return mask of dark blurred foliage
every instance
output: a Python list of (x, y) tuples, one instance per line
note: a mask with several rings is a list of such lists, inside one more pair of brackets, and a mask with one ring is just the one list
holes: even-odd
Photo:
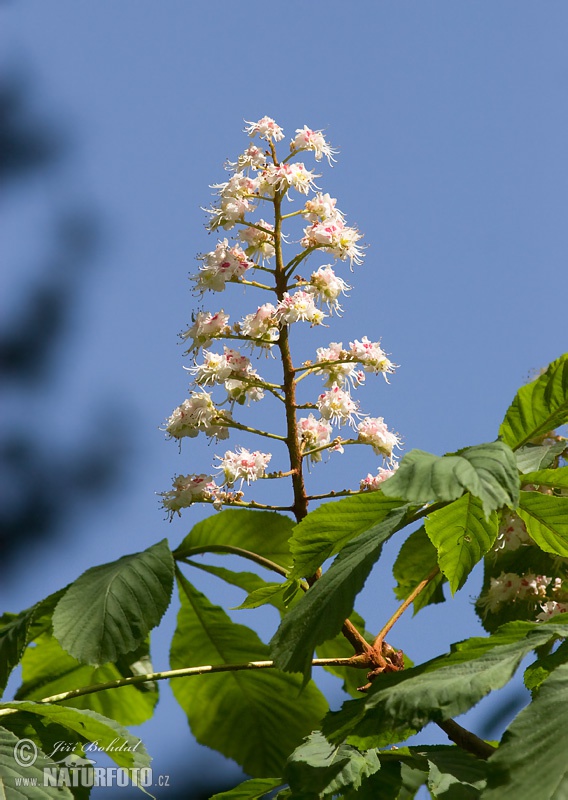
[[(126, 452), (125, 441), (109, 424), (117, 412), (103, 399), (95, 399), (95, 410), (88, 409), (94, 426), (69, 448), (58, 442), (55, 422), (33, 410), (34, 401), (55, 388), (61, 376), (59, 361), (72, 332), (71, 312), (76, 306), (90, 265), (98, 252), (100, 240), (99, 217), (94, 211), (62, 208), (53, 215), (49, 235), (35, 250), (45, 251), (31, 277), (21, 278), (26, 282), (16, 309), (0, 321), (0, 381), (4, 409), (0, 426), (0, 471), (2, 475), (0, 513), (0, 544), (3, 568), (9, 567), (12, 574), (16, 557), (24, 553), (34, 540), (56, 537), (69, 511), (88, 498), (95, 500), (112, 487), (121, 471), (123, 458), (116, 455)], [(0, 191), (4, 207), (10, 202), (10, 190), (18, 188), (20, 193), (45, 173), (61, 170), (72, 143), (59, 128), (34, 110), (33, 88), (28, 81), (14, 75), (0, 81)], [(5, 273), (16, 274), (21, 264), (4, 262)], [(38, 234), (30, 229), (30, 238)]]

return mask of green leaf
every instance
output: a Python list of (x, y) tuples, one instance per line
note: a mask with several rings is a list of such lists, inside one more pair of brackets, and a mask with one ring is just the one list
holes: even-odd
[(385, 497), (381, 492), (371, 492), (324, 504), (313, 511), (294, 528), (290, 544), (291, 551), (294, 557), (293, 577), (299, 578), (313, 575), (326, 559), (340, 551), (347, 542), (381, 521), (394, 509), (404, 504), (404, 501)]
[[(22, 661), (23, 683), (16, 694), (17, 700), (36, 700), (86, 686), (109, 682), (136, 674), (139, 664), (144, 666), (146, 672), (152, 671), (148, 656), (148, 647), (146, 642), (121, 670), (118, 665), (108, 664), (98, 667), (81, 664), (63, 650), (57, 641), (45, 633), (36, 640), (36, 644), (26, 650)], [(145, 684), (128, 686), (84, 695), (63, 703), (76, 708), (88, 708), (114, 720), (123, 725), (140, 725), (151, 717), (158, 698), (157, 686), (154, 682), (150, 691)]]
[(540, 686), (559, 665), (565, 664), (568, 660), (568, 642), (564, 641), (555, 652), (541, 656), (525, 670), (524, 681), (526, 688), (532, 691), (539, 688)]
[(449, 502), (458, 499), (467, 491), (481, 500), (486, 517), (493, 511), (503, 506), (515, 507), (518, 501), (519, 479), (514, 455), (508, 447), (500, 441), (462, 449), (455, 454), (439, 457), (420, 450), (410, 451), (402, 460), (396, 473), (383, 483), (383, 493), (388, 496), (403, 498), (411, 502), (422, 503), (437, 501)]
[(205, 552), (233, 553), (238, 549), (255, 553), (285, 568), (290, 568), (292, 561), (288, 542), (294, 525), (293, 520), (289, 517), (273, 512), (230, 509), (222, 511), (196, 524), (173, 554), (176, 559), (182, 559)]
[[(393, 576), (397, 581), (397, 585), (394, 590), (397, 599), (402, 600), (406, 599), (419, 583), (425, 579), (437, 565), (437, 552), (427, 535), (423, 525), (406, 539), (393, 566)], [(414, 614), (427, 605), (444, 602), (443, 583), (445, 579), (442, 573), (439, 573), (418, 596), (413, 602)]]
[(494, 543), (498, 532), (498, 516), (494, 511), (486, 520), (481, 501), (468, 493), (449, 505), (431, 514), (425, 521), (425, 529), (432, 543), (436, 547), (440, 569), (449, 581), (451, 592), (455, 593), (464, 583), (473, 568)]
[(146, 637), (150, 629), (158, 624), (169, 605), (173, 584), (173, 560), (166, 539), (142, 552), (123, 557), (116, 561), (89, 569), (71, 585), (57, 605), (53, 617), (53, 632), (62, 647), (78, 660), (96, 666), (115, 661), (123, 654), (133, 651)]
[(568, 553), (568, 498), (555, 497), (537, 492), (521, 492), (520, 505), (516, 512), (525, 523), (528, 532), (536, 544), (544, 551), (566, 557)]
[(285, 768), (284, 775), (293, 793), (313, 793), (318, 797), (331, 796), (351, 787), (357, 789), (361, 784), (362, 779), (380, 770), (380, 761), (376, 750), (361, 752), (352, 746), (343, 744), (338, 746), (330, 744), (322, 734), (316, 731), (309, 736), (302, 745), (292, 753)]
[(537, 470), (543, 470), (554, 466), (557, 459), (566, 449), (568, 444), (565, 439), (561, 441), (547, 442), (539, 445), (529, 443), (516, 450), (515, 455), (518, 469), (521, 473), (525, 473)]
[[(45, 755), (38, 747), (36, 751), (32, 749), (23, 750), (19, 738), (12, 732), (0, 726), (0, 797), (10, 800), (73, 800), (73, 795), (69, 788), (44, 786), (44, 769), (56, 769), (56, 763)], [(36, 757), (28, 766), (26, 755), (33, 759), (34, 752), (38, 753)], [(14, 753), (21, 753), (18, 757), (22, 763), (17, 763)]]
[(564, 489), (568, 488), (568, 466), (555, 469), (545, 469), (528, 473), (522, 476), (522, 482), (525, 486), (529, 484), (554, 488)]
[(428, 759), (429, 769), (428, 786), (433, 796), (442, 800), (473, 800), (480, 797), (480, 792), (485, 788), (487, 777), (487, 762), (476, 757), (456, 746), (425, 746), (416, 749), (420, 754)]
[(4, 689), (12, 670), (20, 660), (27, 644), (44, 631), (49, 629), (51, 625), (51, 618), (54, 608), (64, 591), (57, 592), (17, 615), (6, 613), (0, 619), (0, 692)]
[(451, 652), (412, 669), (378, 676), (364, 699), (347, 701), (340, 711), (328, 714), (322, 727), (323, 733), (334, 741), (340, 741), (354, 734), (358, 737), (358, 743), (371, 747), (383, 731), (407, 733), (409, 728), (417, 731), (430, 721), (443, 721), (465, 712), (491, 691), (501, 688), (511, 679), (522, 659), (533, 649), (560, 636), (568, 636), (568, 624), (551, 625), (553, 621), (545, 623), (514, 622), (504, 626), (490, 637), (475, 637), (452, 646)]
[[(394, 761), (384, 761), (381, 756), (381, 769), (370, 776), (362, 780), (361, 786), (358, 790), (349, 791), (345, 796), (347, 800), (396, 800), (401, 796), (402, 784), (401, 763)], [(426, 781), (426, 775), (422, 772), (422, 780), (420, 786)]]
[(568, 354), (565, 354), (550, 364), (545, 373), (530, 383), (520, 388), (506, 414), (499, 431), (499, 437), (514, 450), (544, 435), (568, 421)]
[(36, 703), (25, 701), (11, 701), (0, 706), (3, 709), (14, 709), (19, 712), (27, 712), (63, 727), (79, 735), (83, 741), (96, 743), (99, 750), (104, 752), (120, 767), (127, 769), (139, 769), (149, 767), (150, 759), (140, 739), (134, 736), (113, 720), (87, 709), (80, 710), (61, 705)]
[(351, 614), (356, 596), (361, 590), (374, 564), (380, 556), (383, 543), (397, 530), (405, 524), (408, 506), (404, 506), (394, 510), (382, 521), (348, 543), (323, 575), (308, 591), (284, 618), (271, 643), (273, 657), (278, 667), (288, 672), (302, 672), (305, 676), (310, 674), (312, 654), (316, 646), (335, 636), (340, 631), (344, 621)]
[[(319, 722), (327, 707), (325, 700), (313, 683), (301, 692), (301, 681), (296, 677), (269, 670), (239, 670), (171, 681), (174, 695), (186, 713), (192, 730), (198, 742), (215, 749), (239, 763), (245, 772), (254, 777), (267, 777), (281, 773), (288, 755)], [(171, 664), (173, 669), (204, 664), (240, 664), (269, 658), (268, 649), (250, 629), (232, 622), (222, 609), (213, 605), (184, 578), (179, 576), (181, 607), (171, 649)]]
[(282, 778), (254, 778), (256, 779), (247, 780), (230, 790), (213, 795), (209, 800), (258, 800), (283, 784)]
[(517, 800), (524, 798), (566, 798), (568, 789), (568, 762), (566, 755), (568, 748), (568, 728), (563, 723), (563, 715), (568, 705), (568, 664), (563, 664), (555, 669), (551, 675), (541, 686), (532, 702), (514, 720), (505, 733), (498, 749), (489, 761), (488, 789), (483, 793), (483, 800)]

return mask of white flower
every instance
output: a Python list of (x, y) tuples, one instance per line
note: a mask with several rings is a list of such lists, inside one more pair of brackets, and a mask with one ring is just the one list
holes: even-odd
[(371, 372), (377, 374), (382, 373), (384, 378), (388, 382), (387, 373), (394, 373), (395, 369), (398, 365), (393, 364), (387, 357), (380, 345), (380, 342), (371, 342), (365, 335), (361, 341), (357, 340), (350, 342), (350, 352), (354, 358), (361, 362), (366, 372)]
[(333, 342), (326, 348), (323, 347), (316, 350), (317, 362), (325, 365), (316, 370), (316, 374), (322, 374), (327, 375), (327, 379), (324, 385), (330, 387), (335, 383), (339, 385), (343, 385), (349, 380), (355, 386), (364, 381), (364, 375), (361, 371), (357, 370), (357, 365), (351, 361), (343, 360), (350, 355), (342, 349), (342, 343)]
[[(317, 419), (311, 412), (308, 417), (298, 419), (298, 429), (303, 451), (308, 451), (323, 447), (329, 444), (331, 440), (332, 428), (331, 424), (325, 419)], [(322, 460), (322, 452), (309, 453), (309, 458), (312, 463), (316, 463)]]
[(336, 313), (341, 313), (342, 309), (338, 302), (339, 295), (346, 293), (351, 287), (342, 279), (337, 276), (330, 265), (323, 265), (313, 272), (306, 290), (314, 295), (314, 298), (321, 303), (326, 303), (331, 314), (335, 309)]
[(559, 614), (568, 612), (568, 603), (560, 603), (556, 601), (548, 601), (540, 605), (542, 612), (537, 615), (536, 620), (539, 621), (546, 621)]
[(348, 392), (343, 391), (335, 382), (329, 391), (320, 394), (316, 405), (322, 417), (334, 424), (340, 425), (346, 423), (355, 426), (354, 417), (359, 416), (358, 409), (358, 403), (352, 400)]
[(276, 310), (276, 318), (280, 324), (291, 324), (298, 321), (305, 321), (309, 322), (313, 325), (319, 325), (327, 315), (317, 308), (312, 294), (303, 290), (299, 290), (293, 294), (285, 293)]
[(184, 368), (195, 376), (195, 382), (199, 385), (206, 386), (224, 383), (231, 378), (242, 379), (248, 377), (259, 379), (256, 371), (252, 368), (250, 360), (238, 351), (225, 346), (223, 355), (206, 350), (203, 351), (204, 361), (194, 367)]
[(189, 399), (185, 400), (180, 406), (175, 409), (167, 421), (165, 431), (171, 438), (196, 437), (200, 431), (209, 431), (218, 413), (210, 394), (203, 392), (192, 392)]
[(217, 189), (220, 196), (219, 206), (204, 210), (213, 216), (208, 226), (212, 230), (221, 227), (228, 230), (234, 227), (235, 223), (243, 220), (245, 214), (255, 209), (259, 186), (258, 178), (251, 178), (239, 171), (226, 182), (212, 185), (212, 188)]
[(292, 164), (284, 163), (279, 165), (269, 164), (259, 176), (259, 181), (258, 188), (261, 193), (273, 197), (276, 192), (287, 192), (291, 186), (301, 193), (306, 194), (312, 189), (316, 188), (314, 181), (315, 176), (313, 172), (306, 169), (305, 165), (300, 163), (294, 163)]
[[(224, 384), (228, 394), (229, 399), (242, 405), (246, 402), (255, 402), (264, 399), (264, 390), (259, 386), (251, 385), (243, 380), (233, 379), (228, 379)], [(250, 378), (258, 377), (255, 371), (252, 369), (248, 376)]]
[(228, 324), (229, 316), (222, 310), (214, 314), (204, 311), (198, 312), (193, 317), (193, 325), (187, 330), (181, 334), (181, 339), (191, 339), (192, 342), (188, 352), (209, 346), (214, 338), (222, 336), (228, 332)]
[(525, 524), (521, 518), (513, 512), (507, 512), (503, 514), (494, 550), (515, 550), (524, 545), (528, 545), (532, 544), (532, 540), (527, 532)]
[(401, 441), (397, 435), (389, 430), (382, 417), (375, 418), (367, 417), (357, 425), (358, 435), (358, 440), (362, 443), (371, 445), (376, 454), (381, 455), (390, 460), (393, 458), (393, 450), (395, 447), (400, 448)]
[[(274, 238), (273, 234), (274, 226), (260, 218), (257, 224), (258, 227), (248, 227), (239, 231), (239, 238), (247, 245), (246, 252), (248, 256), (258, 254), (262, 262), (273, 257), (275, 253)], [(266, 230), (258, 230), (262, 228)]]
[(305, 229), (301, 245), (306, 248), (320, 248), (330, 253), (340, 260), (350, 259), (351, 264), (361, 264), (363, 260), (363, 249), (356, 243), (363, 237), (356, 229), (345, 225), (342, 217), (337, 214), (322, 222), (317, 222)]
[(270, 303), (266, 303), (259, 307), (256, 312), (246, 316), (241, 323), (240, 328), (243, 334), (257, 341), (252, 343), (262, 347), (271, 347), (274, 342), (279, 339), (278, 321), (276, 317), (277, 308)]
[(491, 578), (490, 582), (490, 586), (484, 596), (480, 597), (479, 601), (479, 605), (493, 613), (497, 611), (501, 603), (514, 601), (518, 597), (521, 585), (521, 576), (514, 573), (504, 573), (502, 572), (498, 578)]
[(248, 269), (256, 265), (248, 260), (243, 250), (237, 245), (230, 247), (227, 239), (222, 239), (217, 245), (215, 250), (197, 257), (204, 262), (198, 274), (193, 279), (196, 283), (196, 288), (202, 292), (207, 290), (218, 291), (223, 291), (227, 281), (238, 281)]
[(161, 494), (163, 506), (172, 516), (176, 512), (179, 514), (181, 508), (188, 507), (197, 502), (215, 502), (220, 488), (214, 481), (213, 477), (205, 474), (194, 474), (186, 476), (182, 475), (176, 477), (173, 482), (173, 490)]
[(224, 483), (231, 486), (238, 480), (245, 481), (249, 483), (265, 476), (266, 468), (271, 459), (271, 454), (262, 453), (258, 451), (251, 452), (246, 449), (241, 447), (238, 451), (234, 452), (230, 451), (226, 452), (223, 457), (218, 457), (220, 461), (220, 467), (224, 476)]
[(314, 223), (321, 222), (332, 219), (339, 219), (344, 223), (344, 216), (336, 207), (337, 199), (331, 197), (328, 193), (324, 194), (318, 192), (314, 197), (306, 201), (302, 214), (306, 219)]
[(337, 160), (332, 157), (339, 151), (333, 149), (326, 141), (321, 130), (314, 131), (305, 126), (304, 129), (296, 129), (296, 136), (290, 144), (290, 148), (293, 153), (303, 150), (313, 150), (317, 161), (321, 160), (323, 155), (327, 158), (330, 165), (332, 161)]
[(283, 130), (272, 118), (265, 116), (257, 122), (250, 122), (245, 120), (246, 126), (245, 131), (249, 136), (253, 137), (258, 134), (261, 139), (278, 142), (284, 138)]
[(360, 483), (360, 491), (378, 491), (384, 481), (393, 475), (398, 467), (398, 464), (395, 463), (391, 468), (387, 469), (380, 467), (378, 468), (378, 472), (376, 476), (373, 476), (370, 472)]
[(244, 153), (239, 156), (236, 162), (227, 162), (227, 169), (231, 169), (237, 172), (241, 172), (247, 168), (255, 170), (263, 169), (266, 165), (266, 154), (262, 149), (251, 143), (250, 145)]

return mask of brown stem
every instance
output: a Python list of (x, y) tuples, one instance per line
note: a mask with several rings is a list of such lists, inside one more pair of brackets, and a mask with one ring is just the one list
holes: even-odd
[(375, 639), (373, 646), (377, 650), (381, 648), (383, 640), (394, 625), (406, 610), (413, 602), (416, 598), (426, 587), (440, 572), (439, 566), (436, 566), (429, 574), (426, 578), (421, 581), (403, 602), (394, 613), (383, 627)]
[(449, 719), (444, 721), (436, 723), (457, 746), (481, 759), (487, 760), (497, 749), (493, 746), (461, 726), (452, 719)]

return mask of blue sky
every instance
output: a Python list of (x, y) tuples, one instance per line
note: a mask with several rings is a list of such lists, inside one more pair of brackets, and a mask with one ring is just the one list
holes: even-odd
[[(243, 121), (272, 115), (290, 137), (297, 127), (323, 128), (340, 153), (333, 171), (323, 165), (320, 184), (365, 234), (366, 262), (345, 278), (354, 286), (343, 318), (328, 332), (314, 334), (312, 348), (328, 340), (379, 339), (400, 368), (388, 387), (376, 381), (363, 402), (403, 436), (405, 446), (440, 453), (492, 439), (517, 386), (568, 348), (565, 319), (568, 185), (567, 8), (563, 2), (425, 0), (421, 2), (209, 3), (139, 0), (76, 2), (30, 0), (2, 5), (2, 64), (26, 70), (37, 87), (36, 105), (59, 118), (78, 144), (63, 178), (39, 181), (33, 192), (13, 198), (2, 226), (8, 264), (32, 263), (38, 245), (29, 232), (45, 227), (56, 209), (86, 196), (103, 215), (106, 242), (74, 316), (76, 336), (66, 351), (57, 390), (42, 400), (56, 446), (81, 431), (92, 396), (99, 391), (126, 409), (136, 457), (120, 493), (99, 508), (74, 517), (56, 554), (47, 546), (31, 554), (26, 570), (3, 589), (3, 606), (16, 611), (58, 588), (90, 566), (146, 547), (167, 535), (173, 545), (208, 511), (196, 508), (168, 526), (154, 494), (168, 488), (173, 473), (208, 470), (215, 448), (195, 442), (181, 452), (158, 431), (163, 419), (186, 397), (188, 383), (177, 335), (189, 321), (194, 303), (187, 275), (196, 268), (195, 254), (213, 248), (200, 207), (210, 204), (210, 184), (224, 180), (223, 162), (244, 150)], [(432, 656), (450, 643), (480, 630), (470, 603), (478, 584), (475, 580), (456, 597), (454, 611), (430, 609), (396, 627), (397, 644), (418, 661)], [(158, 719), (141, 731), (160, 768), (168, 769), (191, 745), (182, 714), (165, 698)], [(371, 628), (378, 628), (394, 604), (389, 585), (380, 590), (369, 582), (360, 604)], [(337, 487), (354, 483), (374, 465), (359, 453), (357, 459), (329, 461), (324, 474)], [(236, 295), (221, 298), (225, 310), (245, 314), (257, 300)], [(21, 275), (6, 273), (3, 304), (17, 303)], [(235, 606), (241, 598), (211, 584), (209, 595)], [(153, 659), (158, 669), (167, 666), (165, 635)], [(274, 621), (267, 611), (260, 624), (265, 634)], [(397, 544), (387, 548), (387, 561), (396, 554)]]

